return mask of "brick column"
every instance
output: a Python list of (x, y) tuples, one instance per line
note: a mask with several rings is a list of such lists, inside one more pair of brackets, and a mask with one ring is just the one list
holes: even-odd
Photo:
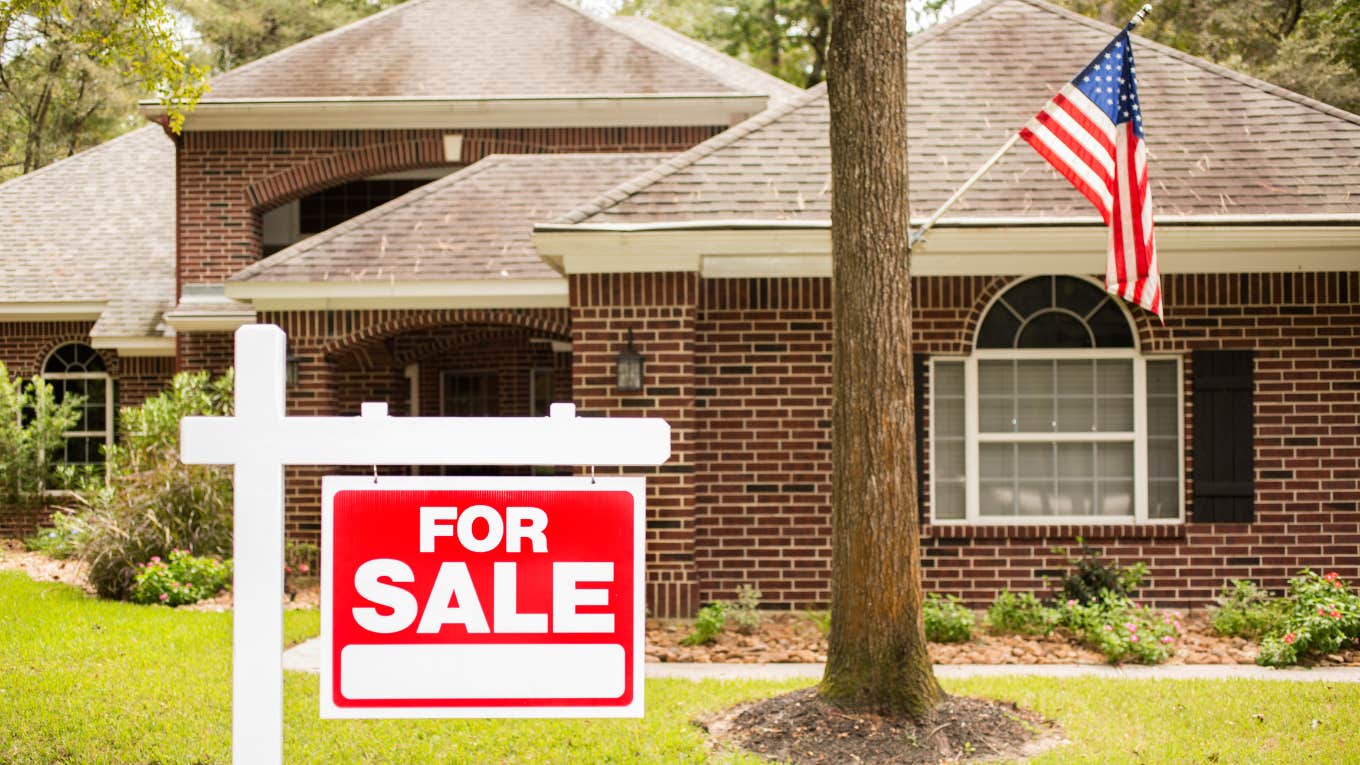
[[(602, 469), (598, 472), (638, 474), (647, 477), (647, 601), (652, 617), (690, 616), (697, 609), (698, 585), (694, 562), (695, 512), (694, 466), (696, 435), (694, 388), (694, 346), (698, 299), (698, 274), (690, 273), (574, 275), (570, 278), (573, 352), (573, 395), (580, 416), (641, 416), (665, 418), (672, 428), (672, 458), (658, 468)], [(633, 331), (634, 346), (645, 358), (644, 391), (620, 394), (615, 387), (615, 356), (626, 347), (628, 331)]]

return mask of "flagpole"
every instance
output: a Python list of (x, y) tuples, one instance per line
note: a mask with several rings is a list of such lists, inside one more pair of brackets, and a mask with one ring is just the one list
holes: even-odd
[[(952, 206), (984, 176), (1020, 139), (1020, 133), (1017, 131), (968, 179), (916, 230), (909, 234), (908, 250), (912, 249)], [(1152, 9), (1151, 4), (1145, 4), (1133, 17), (1123, 30), (1130, 31), (1138, 25)]]

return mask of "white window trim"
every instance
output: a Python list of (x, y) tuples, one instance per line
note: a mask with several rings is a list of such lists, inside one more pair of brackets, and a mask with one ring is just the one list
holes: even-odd
[[(102, 436), (106, 447), (114, 445), (114, 420), (117, 415), (114, 404), (113, 378), (106, 372), (44, 372), (39, 375), (46, 381), (63, 380), (103, 380), (104, 384), (105, 427), (101, 430), (74, 430), (66, 431), (62, 434), (65, 439)], [(53, 349), (44, 360), (43, 369), (47, 366), (53, 354), (68, 343)]]
[[(930, 458), (930, 523), (944, 526), (1045, 526), (1068, 525), (1175, 525), (1185, 523), (1185, 444), (1183, 359), (1177, 355), (1144, 355), (1133, 349), (981, 349), (968, 356), (937, 356), (930, 359), (930, 436), (928, 446)], [(979, 432), (978, 361), (989, 359), (1130, 359), (1133, 363), (1134, 431), (1078, 433), (983, 433)], [(1134, 452), (1134, 514), (1130, 516), (1089, 515), (983, 517), (980, 513), (980, 443), (1052, 443), (1061, 441), (1074, 442), (1104, 441), (1132, 443)], [(1147, 362), (1175, 361), (1176, 367), (1177, 459), (1178, 469), (1177, 516), (1173, 518), (1148, 518), (1148, 438), (1146, 378)], [(939, 519), (935, 517), (936, 479), (935, 433), (937, 389), (934, 385), (936, 363), (961, 363), (964, 371), (965, 513), (964, 519)]]

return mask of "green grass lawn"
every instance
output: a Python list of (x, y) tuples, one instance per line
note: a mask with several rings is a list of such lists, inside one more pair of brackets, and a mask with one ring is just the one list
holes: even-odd
[[(165, 763), (230, 762), (230, 616), (96, 601), (64, 585), (34, 583), (21, 573), (0, 571), (0, 763)], [(951, 692), (1014, 700), (1060, 721), (1072, 743), (1035, 760), (1040, 763), (1360, 763), (1360, 685), (1229, 681), (1141, 681), (1000, 678), (946, 683)], [(744, 700), (794, 688), (800, 684), (648, 681), (646, 718), (642, 720), (484, 721), (321, 721), (317, 715), (317, 677), (290, 673), (286, 679), (286, 760), (291, 763), (601, 763), (757, 762), (754, 758), (709, 753), (701, 733), (689, 723), (694, 716)], [(319, 622), (315, 611), (286, 613), (285, 630), (290, 641), (317, 634)]]

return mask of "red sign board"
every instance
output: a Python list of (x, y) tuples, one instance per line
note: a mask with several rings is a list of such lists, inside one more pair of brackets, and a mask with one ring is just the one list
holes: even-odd
[(328, 477), (323, 481), (322, 544), (322, 645), (321, 712), (323, 717), (620, 717), (642, 715), (644, 484), (640, 478), (384, 478)]

